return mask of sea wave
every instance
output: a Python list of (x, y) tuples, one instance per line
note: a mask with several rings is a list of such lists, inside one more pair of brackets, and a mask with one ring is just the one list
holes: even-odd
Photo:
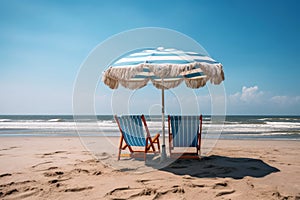
[(0, 122), (10, 122), (12, 120), (10, 119), (0, 119)]
[(294, 127), (295, 128), (299, 127), (300, 129), (300, 122), (266, 122), (266, 124), (274, 126), (278, 126), (283, 127), (290, 128)]
[[(33, 133), (36, 135), (44, 133), (51, 133), (50, 136), (56, 133), (62, 135), (66, 133), (70, 133), (74, 134), (78, 132), (79, 134), (118, 135), (120, 134), (118, 127), (112, 116), (98, 116), (98, 118), (89, 118), (87, 117), (74, 121), (72, 116), (58, 116), (55, 115), (51, 116), (0, 116), (0, 135), (2, 136), (6, 134), (13, 135), (24, 133), (29, 134)], [(212, 135), (221, 133), (221, 137), (238, 138), (260, 137), (263, 138), (280, 138), (284, 137), (293, 139), (298, 137), (300, 140), (300, 117), (287, 117), (284, 121), (285, 117), (274, 117), (254, 116), (256, 117), (249, 116), (243, 117), (233, 116), (227, 116), (224, 124), (210, 120), (213, 118), (205, 117), (203, 123), (203, 135)], [(161, 119), (158, 117), (150, 117), (147, 120), (148, 128), (151, 134), (154, 134), (161, 131)], [(168, 123), (166, 119), (165, 123), (166, 133), (168, 132)]]
[(260, 135), (264, 136), (263, 135), (269, 136), (284, 135), (300, 135), (300, 132), (271, 132), (267, 133), (261, 133)]
[(261, 119), (256, 119), (262, 121), (270, 120), (270, 118), (259, 118)]
[(63, 122), (65, 120), (58, 118), (54, 118), (56, 119), (51, 119), (47, 121), (49, 122)]

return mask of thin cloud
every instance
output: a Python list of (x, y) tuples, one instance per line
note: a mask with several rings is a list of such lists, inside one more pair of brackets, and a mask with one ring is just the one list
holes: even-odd
[(300, 96), (291, 96), (293, 97), (287, 96), (274, 96), (269, 100), (272, 102), (276, 104), (284, 105), (299, 104), (300, 104)]
[(250, 86), (252, 87), (243, 86), (241, 91), (233, 94), (229, 95), (228, 100), (228, 111), (232, 114), (287, 114), (285, 113), (294, 114), (300, 114), (300, 96), (276, 95), (278, 96), (268, 95), (270, 92), (261, 91), (258, 86)]

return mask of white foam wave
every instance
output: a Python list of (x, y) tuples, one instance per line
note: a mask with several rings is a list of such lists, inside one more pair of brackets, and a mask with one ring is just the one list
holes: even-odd
[(10, 119), (0, 119), (0, 122), (10, 122), (12, 120)]
[[(90, 133), (105, 133), (109, 134), (114, 133), (119, 133), (118, 127), (114, 120), (84, 121), (79, 122), (69, 121), (61, 121), (61, 119), (55, 118), (57, 119), (43, 120), (21, 120), (15, 121), (7, 119), (0, 119), (0, 129), (3, 133), (7, 130), (11, 129), (15, 131), (25, 129), (32, 130), (38, 132), (41, 130), (45, 130), (53, 132), (62, 132), (67, 131), (83, 133), (87, 132)], [(203, 125), (203, 134), (211, 134), (223, 132), (225, 136), (227, 134), (237, 136), (249, 136), (253, 133), (253, 136), (263, 136), (272, 135), (276, 136), (285, 135), (300, 135), (300, 122), (270, 122), (263, 124), (243, 124), (239, 123), (221, 124), (205, 122)], [(161, 126), (162, 126), (160, 121), (152, 121), (148, 120), (147, 123), (151, 134), (161, 132)], [(169, 122), (165, 121), (166, 133), (168, 132), (168, 123)]]
[(51, 119), (47, 121), (49, 122), (63, 122), (65, 120), (58, 118), (54, 119)]
[(266, 122), (267, 124), (278, 125), (300, 125), (300, 122)]
[(296, 133), (298, 132), (272, 132), (268, 133), (263, 133), (259, 135), (265, 136), (280, 135), (300, 135), (300, 132)]
[(257, 120), (263, 121), (270, 120), (270, 118), (262, 118), (260, 119)]

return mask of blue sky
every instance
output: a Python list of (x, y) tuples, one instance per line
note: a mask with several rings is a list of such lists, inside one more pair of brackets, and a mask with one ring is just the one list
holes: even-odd
[[(226, 90), (227, 114), (287, 114), (300, 115), (300, 69), (299, 65), (300, 61), (300, 1), (243, 1), (239, 0), (185, 1), (149, 1), (143, 0), (113, 1), (31, 1), (1, 0), (0, 7), (0, 114), (72, 114), (72, 98), (73, 86), (81, 64), (93, 49), (100, 43), (112, 35), (131, 29), (143, 27), (160, 27), (172, 29), (188, 35), (197, 41), (208, 51), (211, 56), (223, 64), (226, 78), (224, 85)], [(99, 82), (99, 94), (97, 108), (97, 114), (110, 114), (111, 110), (108, 105), (112, 92)], [(202, 104), (208, 103), (206, 88), (196, 93)], [(209, 114), (209, 108), (202, 111)], [(104, 99), (103, 92), (107, 93)]]

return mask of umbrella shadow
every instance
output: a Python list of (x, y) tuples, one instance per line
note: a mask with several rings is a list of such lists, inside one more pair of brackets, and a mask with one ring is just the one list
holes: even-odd
[(226, 178), (241, 179), (247, 176), (251, 177), (260, 178), (273, 173), (281, 171), (276, 168), (271, 166), (259, 159), (247, 158), (228, 157), (224, 156), (210, 155), (212, 156), (202, 158), (201, 160), (186, 160), (180, 159), (163, 168), (159, 169), (160, 170), (170, 172), (179, 175), (189, 175), (193, 177), (204, 178), (215, 178), (219, 177), (222, 178)]

